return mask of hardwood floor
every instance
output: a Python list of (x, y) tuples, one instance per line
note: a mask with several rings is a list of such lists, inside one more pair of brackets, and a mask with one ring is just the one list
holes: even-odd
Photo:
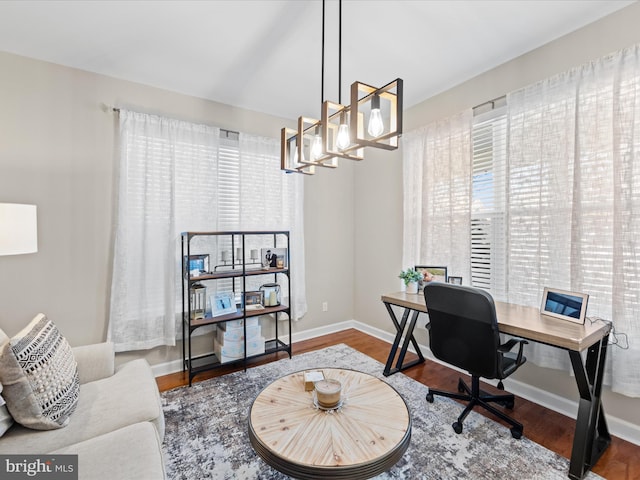
[[(524, 425), (524, 435), (535, 442), (569, 459), (571, 451), (575, 420), (521, 398), (517, 396), (514, 409), (508, 413)], [(343, 331), (292, 344), (294, 355), (323, 348), (334, 344), (343, 343), (383, 363), (386, 361), (390, 347), (388, 343), (354, 329)], [(613, 436), (611, 445), (593, 468), (594, 472), (608, 479), (640, 479), (640, 447)], [(458, 372), (437, 363), (428, 361), (405, 371), (403, 373), (417, 381), (434, 388), (454, 391), (457, 387)], [(159, 389), (163, 391), (188, 384), (188, 376), (181, 372), (157, 378)], [(241, 367), (224, 367), (199, 375), (193, 381), (199, 381), (243, 369)], [(287, 357), (283, 352), (263, 358), (250, 365), (254, 366)], [(481, 409), (475, 409), (480, 413), (499, 421), (497, 418)], [(482, 388), (490, 391), (498, 391), (486, 383)], [(504, 385), (508, 391), (508, 379)], [(462, 378), (468, 381), (468, 376)], [(411, 359), (408, 353), (407, 360)]]

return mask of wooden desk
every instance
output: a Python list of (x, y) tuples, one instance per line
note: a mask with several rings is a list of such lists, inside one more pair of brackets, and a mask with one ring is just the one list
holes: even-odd
[(314, 407), (312, 393), (304, 390), (304, 372), (297, 372), (278, 379), (264, 389), (253, 402), (249, 416), (249, 438), (254, 449), (269, 465), (294, 478), (305, 479), (326, 478), (351, 480), (371, 478), (391, 468), (402, 456), (409, 445), (411, 434), (411, 419), (405, 401), (391, 386), (377, 378), (351, 369), (322, 369), (325, 377), (338, 380), (342, 383), (343, 404), (338, 410), (324, 411)]
[[(601, 401), (601, 392), (609, 333), (612, 326), (607, 322), (599, 321), (592, 323), (588, 321), (583, 325), (540, 315), (539, 309), (500, 302), (495, 302), (499, 329), (503, 333), (557, 347), (568, 351), (580, 397), (569, 470), (569, 477), (573, 479), (581, 479), (596, 462), (609, 445), (611, 441)], [(381, 297), (391, 317), (397, 332), (389, 357), (385, 366), (384, 374), (389, 375), (405, 369), (419, 362), (423, 358), (418, 345), (413, 336), (413, 331), (419, 314), (427, 312), (424, 296), (420, 294), (408, 294), (404, 292), (386, 294)], [(410, 340), (419, 355), (419, 360), (404, 366), (404, 356)], [(403, 322), (398, 322), (392, 306), (404, 308)], [(395, 368), (391, 368), (401, 340), (404, 335), (404, 342)], [(412, 311), (412, 320), (407, 329), (406, 320)], [(587, 350), (585, 363), (580, 353)]]

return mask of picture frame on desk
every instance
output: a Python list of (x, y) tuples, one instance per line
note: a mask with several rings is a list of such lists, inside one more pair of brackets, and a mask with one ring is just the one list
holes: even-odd
[(419, 286), (424, 286), (424, 284), (433, 281), (437, 281), (447, 283), (448, 279), (446, 266), (434, 266), (416, 265), (415, 270), (423, 275), (423, 279), (419, 282)]
[(576, 323), (583, 325), (585, 321), (589, 295), (581, 292), (574, 292), (552, 288), (544, 287), (542, 302), (540, 309), (541, 314), (547, 316)]
[(235, 299), (235, 296), (233, 292), (223, 292), (210, 296), (211, 312), (212, 317), (215, 317), (228, 314), (234, 313), (237, 311)]
[(450, 284), (458, 285), (462, 285), (462, 277), (458, 276), (448, 276), (447, 281)]

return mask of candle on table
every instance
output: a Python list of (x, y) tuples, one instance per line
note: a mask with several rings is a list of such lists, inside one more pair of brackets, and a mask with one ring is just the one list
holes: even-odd
[(338, 380), (332, 379), (324, 379), (326, 380), (321, 380), (315, 383), (315, 387), (318, 404), (323, 407), (327, 408), (331, 408), (337, 405), (340, 400), (342, 384)]

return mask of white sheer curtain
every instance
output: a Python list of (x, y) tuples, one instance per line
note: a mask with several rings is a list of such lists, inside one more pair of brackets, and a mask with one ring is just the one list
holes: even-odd
[[(240, 162), (240, 215), (238, 228), (245, 230), (290, 230), (291, 289), (293, 298), (289, 304), (292, 310), (292, 319), (299, 320), (307, 311), (305, 279), (303, 208), (304, 210), (303, 181), (300, 175), (284, 174), (280, 169), (280, 141), (276, 139), (240, 134), (239, 140)], [(280, 275), (279, 280), (283, 292), (287, 291), (286, 277)], [(265, 239), (263, 245), (269, 245), (269, 239)], [(276, 247), (284, 247), (287, 245), (281, 244)]]
[(403, 240), (403, 269), (419, 264), (447, 266), (449, 275), (461, 276), (465, 279), (469, 278), (471, 183), (471, 128), (472, 112), (470, 110), (458, 115), (426, 126), (403, 135), (403, 169), (404, 203)]
[[(627, 336), (630, 349), (609, 347), (609, 374), (607, 379), (614, 391), (640, 397), (640, 274), (640, 61), (639, 48), (635, 46), (508, 95), (509, 127), (509, 194), (508, 198), (509, 236), (509, 301), (538, 307), (543, 287), (548, 286), (583, 292), (590, 294), (588, 315), (612, 320), (616, 331)], [(556, 350), (531, 343), (526, 357), (541, 365), (553, 367), (568, 366), (567, 356)]]
[[(146, 349), (161, 345), (175, 345), (181, 294), (180, 269), (181, 262), (180, 232), (185, 231), (210, 231), (234, 229), (268, 229), (291, 230), (292, 255), (296, 255), (292, 277), (296, 283), (294, 302), (296, 314), (301, 317), (306, 311), (304, 284), (304, 247), (302, 223), (302, 180), (295, 176), (284, 175), (279, 168), (279, 151), (275, 140), (242, 135), (240, 142), (220, 141), (220, 128), (196, 124), (140, 113), (120, 110), (120, 159), (110, 317), (108, 339), (114, 342), (118, 351)], [(200, 253), (210, 253), (212, 265), (218, 249), (213, 237), (198, 237), (196, 246)], [(269, 215), (251, 216), (262, 210)], [(260, 248), (256, 245), (247, 248)]]
[[(145, 114), (120, 110), (120, 154), (113, 271), (108, 339), (116, 345), (117, 351), (146, 349), (161, 345), (175, 345), (176, 331), (176, 280), (179, 276), (179, 245), (177, 241), (184, 220), (193, 225), (192, 229), (207, 228), (217, 217), (215, 195), (217, 180), (214, 167), (218, 147), (219, 129)], [(194, 202), (203, 208), (191, 208)]]
[[(505, 198), (506, 202), (506, 260), (507, 283), (504, 294), (507, 302), (539, 307), (544, 286), (589, 293), (588, 316), (612, 321), (614, 328), (609, 349), (605, 381), (616, 392), (635, 397), (640, 396), (640, 282), (640, 109), (640, 46), (634, 46), (507, 95), (507, 141)], [(469, 146), (470, 114), (466, 112), (406, 134), (403, 140), (404, 194), (404, 222), (403, 265), (408, 266), (416, 262), (440, 263), (451, 266), (450, 273), (469, 272), (469, 203), (471, 179), (468, 172), (472, 156)], [(561, 350), (531, 342), (527, 349), (527, 359), (541, 366), (571, 370), (568, 356)]]

